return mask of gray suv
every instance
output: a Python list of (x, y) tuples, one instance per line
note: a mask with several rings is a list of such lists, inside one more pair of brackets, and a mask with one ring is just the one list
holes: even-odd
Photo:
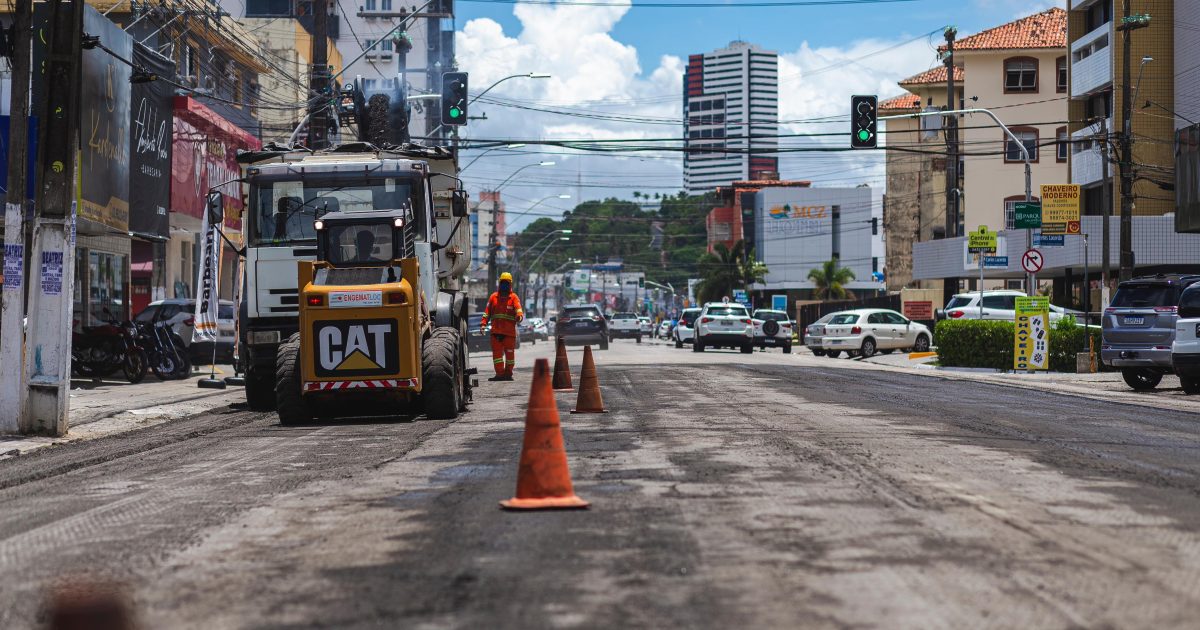
[(1156, 387), (1164, 375), (1172, 371), (1171, 347), (1174, 339), (1179, 300), (1184, 289), (1200, 280), (1200, 275), (1173, 275), (1160, 274), (1122, 282), (1103, 316), (1101, 357), (1104, 364), (1120, 370), (1126, 383), (1135, 390), (1149, 390)]

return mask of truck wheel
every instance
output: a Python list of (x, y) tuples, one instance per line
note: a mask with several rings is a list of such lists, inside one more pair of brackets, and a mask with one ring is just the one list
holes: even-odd
[(1123, 380), (1133, 389), (1137, 391), (1147, 391), (1152, 390), (1159, 384), (1163, 377), (1162, 373), (1156, 370), (1145, 368), (1127, 368), (1122, 371)]
[(255, 371), (251, 371), (246, 374), (245, 381), (245, 390), (248, 407), (253, 411), (264, 412), (274, 411), (276, 407), (275, 374), (262, 375)]
[(289, 426), (311, 421), (314, 416), (304, 400), (301, 390), (300, 333), (294, 333), (286, 342), (280, 345), (277, 351), (275, 392), (276, 406), (281, 425)]
[(421, 396), (426, 416), (431, 419), (454, 419), (458, 415), (462, 390), (463, 369), (461, 363), (460, 338), (457, 330), (449, 327), (438, 327), (425, 342), (422, 348), (422, 362), (424, 383)]

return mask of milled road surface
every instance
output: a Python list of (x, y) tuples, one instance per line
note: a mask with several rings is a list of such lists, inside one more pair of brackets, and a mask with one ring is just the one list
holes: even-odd
[[(567, 449), (578, 494), (594, 502), (590, 511), (505, 514), (496, 502), (513, 494), (528, 386), (528, 368), (512, 383), (482, 383), (471, 412), (456, 421), (364, 421), (281, 428), (273, 416), (229, 408), (95, 441), (61, 445), (0, 463), (0, 628), (39, 626), (49, 586), (80, 577), (123, 586), (145, 628), (430, 627), (844, 627), (947, 628), (1193, 627), (1200, 598), (1200, 419), (1195, 414), (935, 377), (846, 368), (827, 359), (771, 353), (690, 352), (652, 343), (619, 342), (597, 355), (607, 415), (570, 416), (574, 395), (559, 394)], [(523, 368), (552, 348), (540, 343), (519, 353)], [(570, 353), (578, 379), (579, 352)]]

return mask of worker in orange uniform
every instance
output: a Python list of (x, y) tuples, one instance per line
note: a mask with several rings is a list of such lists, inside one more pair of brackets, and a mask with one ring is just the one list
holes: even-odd
[(498, 290), (490, 296), (481, 321), (481, 328), (485, 328), (491, 321), (491, 345), (496, 376), (488, 380), (495, 381), (512, 381), (515, 364), (515, 351), (517, 335), (517, 325), (524, 317), (520, 300), (512, 290), (512, 274), (505, 272), (499, 276)]

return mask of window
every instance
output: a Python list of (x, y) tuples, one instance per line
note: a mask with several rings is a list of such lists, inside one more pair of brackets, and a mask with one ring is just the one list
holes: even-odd
[(364, 39), (362, 45), (364, 51), (374, 51), (373, 47), (376, 41), (377, 40), (371, 39)]
[(1017, 57), (1004, 60), (1004, 93), (1036, 93), (1038, 89), (1038, 62), (1035, 58), (1025, 57)]
[(884, 324), (888, 323), (884, 313), (876, 312), (868, 315), (867, 324)]
[(377, 7), (377, 3), (376, 0), (365, 0), (364, 7), (364, 11), (375, 11)]
[(883, 314), (888, 323), (896, 325), (906, 325), (910, 322), (898, 313), (892, 312), (884, 312)]
[(380, 4), (382, 11), (389, 12), (392, 10), (392, 0), (380, 0)]
[(1056, 59), (1057, 79), (1057, 83), (1056, 88), (1058, 93), (1063, 93), (1067, 92), (1068, 78), (1068, 71), (1067, 58), (1063, 56)]
[(1107, 118), (1111, 116), (1112, 108), (1112, 92), (1108, 91), (1103, 93), (1094, 95), (1085, 102), (1085, 116), (1090, 119), (1095, 118)]
[(1011, 295), (985, 295), (982, 300), (982, 306), (987, 309), (1008, 310), (1015, 310), (1015, 296)]
[(379, 43), (378, 49), (380, 52), (389, 53), (391, 52), (393, 47), (393, 43), (391, 39), (384, 39)]
[(1070, 143), (1067, 129), (1064, 125), (1056, 130), (1056, 137), (1057, 141), (1056, 148), (1056, 162), (1066, 162), (1069, 150)]
[[(1019, 139), (1029, 153), (1030, 162), (1039, 162), (1038, 147), (1038, 129), (1031, 127), (1013, 127), (1011, 130), (1015, 136)], [(1006, 134), (1004, 162), (1023, 162), (1023, 156), (1019, 145), (1015, 142)]]

